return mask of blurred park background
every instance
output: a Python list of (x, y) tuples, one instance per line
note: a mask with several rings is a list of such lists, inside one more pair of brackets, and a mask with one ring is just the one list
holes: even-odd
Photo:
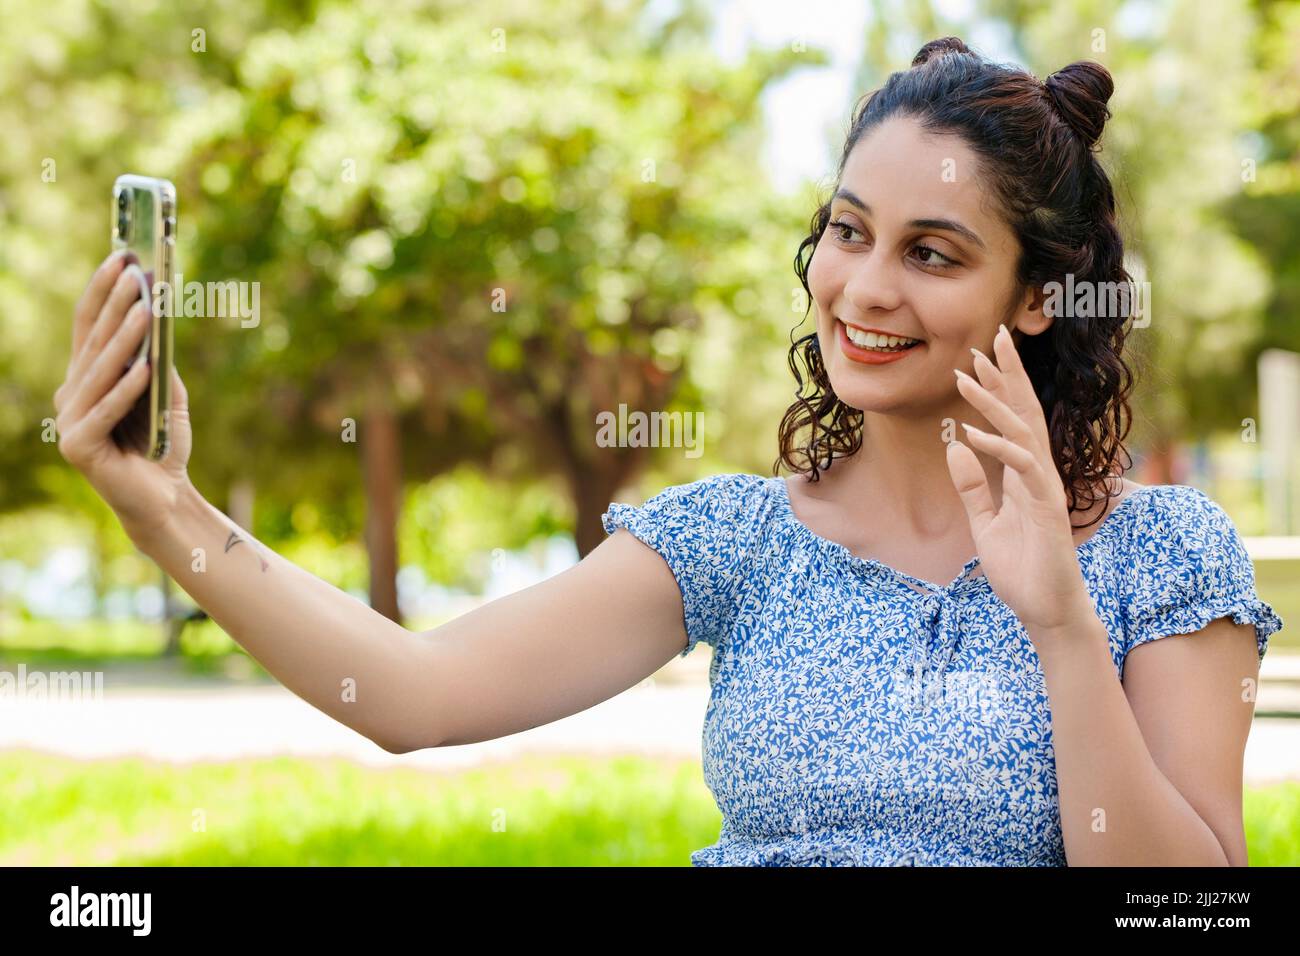
[[(1300, 304), (1300, 2), (925, 0), (841, 2), (599, 0), (130, 2), (126, 0), (0, 0), (0, 109), (6, 141), (0, 172), (0, 668), (103, 673), (104, 700), (83, 706), (0, 704), (0, 863), (685, 864), (690, 851), (716, 841), (720, 821), (698, 767), (708, 652), (701, 650), (598, 709), (502, 742), (392, 757), (283, 690), (132, 547), (111, 513), (43, 435), (68, 361), (72, 306), (108, 247), (110, 187), (123, 171), (170, 178), (178, 188), (178, 265), (186, 280), (260, 282), (260, 318), (178, 318), (175, 358), (188, 388), (196, 441), (190, 471), (203, 494), (278, 552), (413, 629), (424, 629), (569, 566), (602, 540), (606, 505), (724, 470), (771, 474), (777, 424), (794, 391), (785, 356), (805, 310), (791, 260), (833, 172), (853, 104), (932, 38), (954, 33), (985, 54), (1045, 75), (1079, 58), (1101, 61), (1117, 79), (1102, 155), (1116, 182), (1133, 274), (1151, 283), (1153, 322), (1130, 337), (1141, 378), (1129, 442), (1137, 482), (1195, 484), (1225, 506), (1248, 541), (1262, 594), (1288, 624), (1271, 642), (1247, 767), (1246, 819), (1253, 865), (1296, 864), (1300, 855)], [(594, 416), (620, 406), (704, 415), (702, 455), (675, 448), (597, 448)], [(345, 419), (356, 421), (357, 442), (339, 440)]]

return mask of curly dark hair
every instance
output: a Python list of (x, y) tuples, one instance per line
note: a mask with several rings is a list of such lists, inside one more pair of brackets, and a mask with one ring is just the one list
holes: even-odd
[[(909, 69), (893, 73), (881, 87), (858, 102), (839, 164), (840, 178), (853, 148), (867, 131), (894, 115), (915, 116), (929, 132), (959, 134), (975, 153), (1021, 248), (1016, 273), (1021, 292), (1053, 282), (1112, 283), (1093, 287), (1130, 290), (1111, 183), (1094, 153), (1106, 122), (1113, 82), (1107, 69), (1090, 61), (1074, 62), (1041, 81), (1021, 68), (991, 62), (969, 50), (958, 37), (946, 37), (924, 44)], [(1125, 293), (1118, 308), (1093, 316), (1057, 316), (1046, 332), (1021, 338), (1019, 354), (1044, 410), (1054, 460), (1072, 512), (1093, 507), (1097, 483), (1104, 486), (1133, 465), (1123, 444), (1133, 420), (1128, 403), (1134, 376), (1122, 357), (1130, 299)], [(861, 447), (863, 412), (844, 404), (831, 389), (815, 331), (792, 342), (788, 362), (797, 384), (795, 398), (779, 425), (780, 455), (772, 467), (775, 475), (782, 464), (815, 482), (836, 456), (849, 457)], [(793, 265), (812, 309), (808, 273), (813, 254), (830, 220), (829, 199), (813, 214), (810, 234), (800, 243)], [(809, 439), (800, 442), (795, 435), (811, 426)], [(1122, 470), (1115, 467), (1121, 453), (1127, 461)], [(800, 375), (800, 358), (807, 370), (807, 380)]]

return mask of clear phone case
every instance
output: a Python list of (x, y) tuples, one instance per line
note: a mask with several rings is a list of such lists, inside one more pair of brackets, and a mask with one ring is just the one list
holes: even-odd
[(171, 369), (173, 359), (175, 244), (175, 191), (171, 181), (129, 174), (118, 177), (113, 186), (112, 243), (114, 250), (127, 249), (145, 275), (146, 288), (141, 289), (141, 297), (150, 303), (152, 318), (149, 331), (132, 361), (148, 361), (151, 369), (150, 384), (132, 409), (114, 428), (112, 436), (119, 448), (133, 450), (153, 460), (165, 457), (170, 445)]

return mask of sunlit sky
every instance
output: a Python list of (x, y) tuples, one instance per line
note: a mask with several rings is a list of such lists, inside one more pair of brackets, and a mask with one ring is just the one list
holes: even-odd
[[(870, 4), (865, 0), (717, 0), (712, 6), (715, 26), (714, 48), (725, 62), (738, 62), (750, 46), (779, 47), (801, 38), (808, 47), (826, 50), (831, 63), (797, 71), (770, 87), (763, 100), (769, 138), (763, 160), (777, 189), (788, 193), (806, 180), (833, 176), (853, 104), (866, 91), (852, 88), (865, 36)], [(1151, 35), (1170, 8), (1166, 0), (1130, 0), (1115, 13), (1111, 26), (1122, 36)], [(981, 53), (999, 61), (1019, 61), (1006, 29), (987, 19), (960, 33), (965, 41)], [(971, 20), (974, 0), (936, 0), (933, 7), (940, 16), (959, 23)], [(916, 49), (899, 50), (897, 68), (905, 68)], [(654, 9), (675, 9), (677, 0), (655, 0)]]
[[(832, 175), (854, 101), (866, 90), (854, 90), (853, 83), (865, 36), (869, 6), (864, 0), (720, 0), (715, 6), (714, 48), (725, 62), (738, 62), (750, 46), (779, 47), (800, 39), (809, 47), (825, 50), (831, 63), (795, 71), (769, 89), (762, 100), (769, 134), (764, 159), (776, 188), (788, 193), (806, 179), (819, 179)], [(969, 14), (969, 0), (950, 0), (935, 5), (944, 14), (958, 19)], [(991, 46), (999, 46), (1000, 37), (973, 35), (968, 39), (993, 53)]]

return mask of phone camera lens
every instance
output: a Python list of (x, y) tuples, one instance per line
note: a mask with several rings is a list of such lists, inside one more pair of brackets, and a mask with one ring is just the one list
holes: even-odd
[(117, 218), (117, 233), (119, 239), (125, 239), (130, 230), (130, 200), (129, 189), (120, 189), (116, 194)]

